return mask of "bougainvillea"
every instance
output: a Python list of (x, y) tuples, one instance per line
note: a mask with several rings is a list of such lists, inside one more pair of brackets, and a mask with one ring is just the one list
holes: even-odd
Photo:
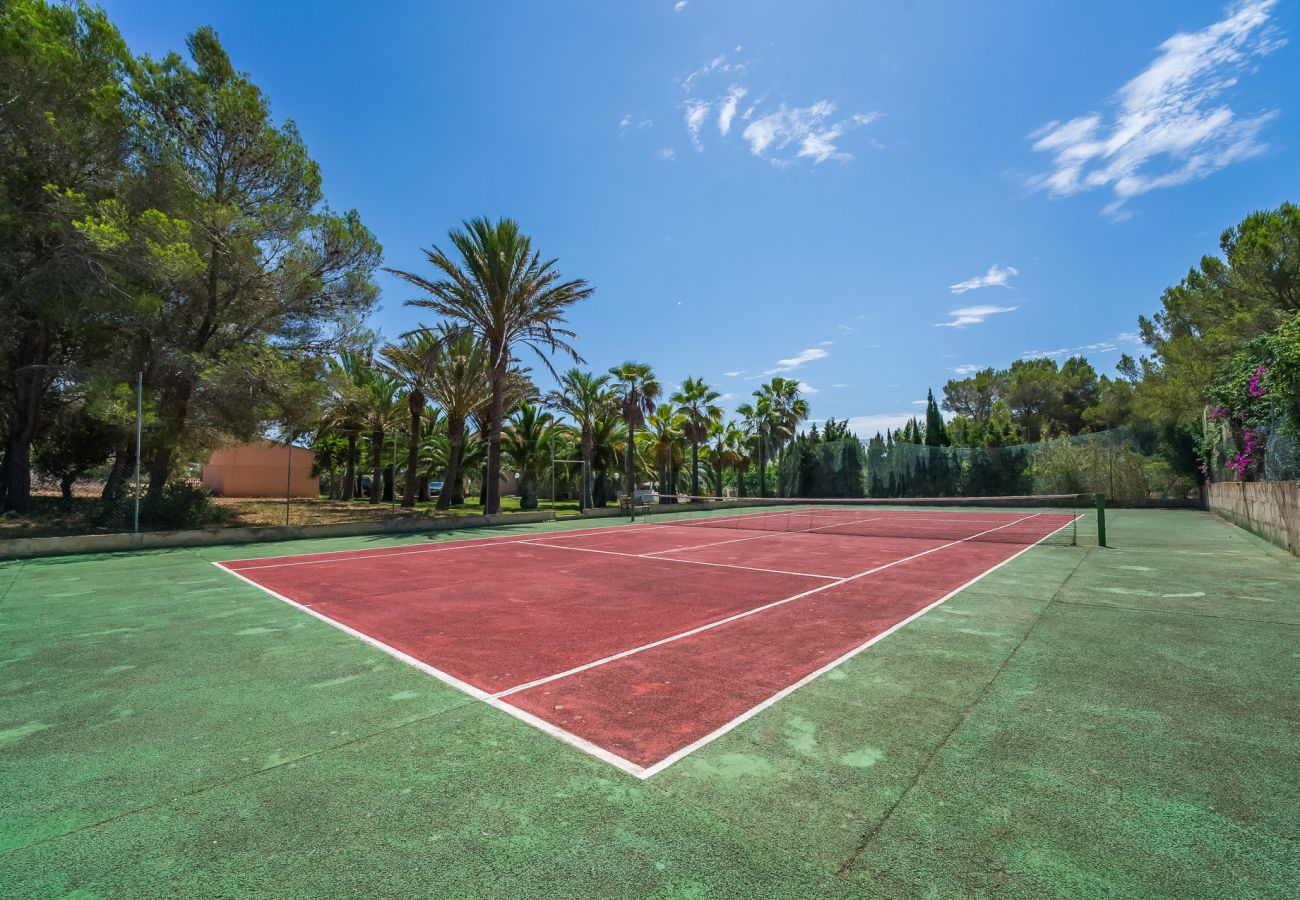
[(1249, 468), (1254, 457), (1261, 444), (1261, 438), (1259, 432), (1252, 428), (1247, 428), (1242, 432), (1243, 446), (1241, 451), (1235, 453), (1231, 459), (1226, 463), (1226, 467), (1234, 471), (1239, 481), (1244, 480), (1246, 472)]
[(1247, 389), (1249, 396), (1253, 398), (1261, 398), (1268, 395), (1268, 391), (1263, 382), (1268, 372), (1268, 368), (1262, 366), (1256, 366), (1249, 377)]

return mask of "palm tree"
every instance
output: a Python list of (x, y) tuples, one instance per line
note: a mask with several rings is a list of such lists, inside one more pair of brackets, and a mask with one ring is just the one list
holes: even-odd
[(538, 476), (553, 459), (552, 444), (555, 437), (554, 417), (539, 406), (527, 403), (521, 403), (504, 429), (503, 451), (519, 474), (520, 509), (529, 510), (538, 508)]
[(384, 465), (383, 456), (386, 433), (396, 423), (400, 414), (399, 382), (374, 366), (372, 361), (367, 367), (363, 391), (361, 395), (363, 428), (369, 432), (371, 449), (372, 481), (369, 503), (378, 504), (384, 491)]
[(809, 403), (800, 396), (800, 384), (798, 380), (777, 377), (761, 387), (755, 395), (763, 394), (769, 399), (773, 424), (770, 435), (775, 439), (778, 456), (785, 445), (794, 437), (799, 423), (809, 417)]
[(743, 425), (757, 446), (758, 464), (759, 497), (766, 497), (766, 475), (767, 453), (773, 422), (771, 399), (760, 391), (756, 391), (754, 404), (742, 404), (737, 407), (737, 413), (742, 417)]
[(314, 478), (323, 476), (327, 486), (325, 493), (330, 500), (338, 499), (340, 487), (336, 472), (338, 465), (346, 460), (346, 443), (340, 435), (322, 430), (315, 435), (310, 447), (313, 453), (313, 463), (311, 473)]
[[(513, 410), (523, 403), (534, 403), (540, 399), (540, 393), (528, 374), (529, 370), (517, 367), (508, 370), (503, 386), (502, 395), (505, 410)], [(477, 428), (479, 441), (483, 444), (483, 453), (479, 470), (482, 477), (479, 502), (483, 505), (486, 513), (488, 497), (488, 471), (487, 462), (490, 449), (491, 423), (493, 401), (490, 392), (487, 400), (472, 412), (471, 416)], [(499, 491), (499, 472), (498, 481), (491, 486), (494, 493)], [(496, 436), (500, 439), (502, 432), (496, 432)], [(461, 466), (468, 471), (469, 466)]]
[(394, 269), (385, 270), (431, 295), (407, 302), (411, 305), (429, 308), (475, 334), (487, 344), (490, 360), (491, 399), (485, 512), (499, 512), (500, 438), (507, 376), (517, 345), (529, 346), (541, 357), (549, 369), (554, 370), (541, 348), (564, 351), (580, 364), (581, 358), (568, 341), (577, 336), (564, 326), (567, 308), (594, 293), (584, 279), (562, 280), (554, 259), (543, 261), (514, 220), (503, 218), (494, 224), (485, 217), (464, 222), (463, 229), (453, 229), (447, 237), (460, 258), (459, 264), (435, 245), (424, 254), (441, 277), (435, 280)]
[(628, 430), (625, 466), (625, 487), (627, 496), (631, 499), (635, 490), (635, 430), (644, 423), (646, 416), (654, 411), (656, 400), (661, 392), (660, 384), (655, 378), (652, 368), (648, 364), (631, 361), (627, 361), (611, 369), (610, 374), (619, 382), (620, 394), (620, 409)]
[(732, 464), (737, 476), (737, 495), (741, 498), (746, 497), (745, 476), (751, 462), (749, 452), (751, 443), (749, 437), (744, 429), (733, 422), (728, 422), (726, 441), (733, 460)]
[(356, 487), (357, 443), (364, 424), (366, 384), (369, 376), (370, 358), (367, 353), (345, 350), (336, 358), (328, 361), (324, 379), (328, 395), (325, 416), (321, 426), (322, 435), (335, 431), (342, 432), (347, 444), (344, 466), (344, 481), (340, 499), (346, 501), (353, 499)]
[(688, 376), (670, 399), (678, 405), (686, 420), (683, 429), (692, 451), (692, 472), (691, 497), (700, 497), (699, 458), (699, 448), (709, 437), (711, 423), (721, 420), (724, 410), (715, 402), (721, 395), (699, 378)]
[(598, 418), (594, 424), (593, 433), (592, 478), (592, 498), (594, 508), (603, 508), (607, 503), (608, 470), (618, 469), (622, 452), (626, 444), (627, 431), (625, 423), (619, 411), (611, 410)]
[(651, 451), (655, 461), (661, 505), (676, 501), (675, 497), (669, 498), (668, 494), (676, 494), (675, 469), (681, 458), (681, 443), (684, 436), (682, 429), (685, 420), (681, 413), (670, 404), (665, 403), (658, 406), (646, 420), (645, 425)]
[(728, 421), (724, 424), (719, 420), (712, 420), (709, 427), (711, 458), (715, 472), (715, 496), (720, 499), (723, 495), (724, 472), (727, 467), (737, 468), (740, 456), (736, 446), (743, 444), (744, 434), (733, 421)]
[(580, 433), (579, 445), (583, 468), (581, 492), (579, 507), (584, 510), (592, 505), (591, 469), (594, 440), (594, 430), (597, 419), (614, 406), (614, 396), (608, 388), (610, 375), (596, 375), (573, 368), (561, 375), (559, 388), (547, 394), (547, 404), (568, 414), (575, 422)]
[(488, 351), (484, 343), (471, 332), (443, 325), (434, 339), (441, 348), (429, 379), (428, 396), (444, 410), (447, 422), (448, 450), (442, 488), (435, 509), (445, 511), (462, 497), (462, 471), (469, 471), (463, 460), (466, 435), (466, 423), (474, 412), (490, 402)]
[(440, 355), (441, 343), (433, 333), (423, 329), (404, 336), (400, 344), (388, 344), (381, 351), (383, 369), (405, 387), (410, 422), (405, 483), (401, 503), (402, 507), (414, 507), (417, 498), (419, 467), (419, 438), (431, 376)]

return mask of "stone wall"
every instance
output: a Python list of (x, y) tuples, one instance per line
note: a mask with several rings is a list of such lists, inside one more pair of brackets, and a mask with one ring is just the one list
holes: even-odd
[(1300, 557), (1300, 481), (1276, 482), (1219, 482), (1208, 486), (1208, 506), (1211, 511)]

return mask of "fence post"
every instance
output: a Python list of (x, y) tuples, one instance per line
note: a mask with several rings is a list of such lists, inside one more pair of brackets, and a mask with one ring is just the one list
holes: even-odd
[(1098, 543), (1100, 547), (1107, 547), (1106, 518), (1106, 514), (1105, 493), (1096, 493), (1094, 497), (1097, 515), (1097, 527)]
[(290, 520), (292, 489), (292, 456), (294, 432), (290, 427), (288, 439), (288, 453), (286, 483), (286, 499), (285, 522), (286, 527), (291, 524)]
[(139, 521), (141, 476), (142, 428), (142, 372), (138, 372), (137, 379), (137, 411), (135, 481), (134, 524), (133, 529), (135, 533), (139, 533), (140, 529)]

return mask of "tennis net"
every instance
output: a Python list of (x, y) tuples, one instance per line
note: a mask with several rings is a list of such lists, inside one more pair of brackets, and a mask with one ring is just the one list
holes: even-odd
[(648, 507), (647, 521), (661, 525), (812, 534), (924, 539), (929, 540), (995, 542), (1072, 546), (1078, 543), (1078, 522), (1095, 505), (1092, 493), (1011, 497), (842, 499), (761, 498), (723, 498), (664, 495)]

